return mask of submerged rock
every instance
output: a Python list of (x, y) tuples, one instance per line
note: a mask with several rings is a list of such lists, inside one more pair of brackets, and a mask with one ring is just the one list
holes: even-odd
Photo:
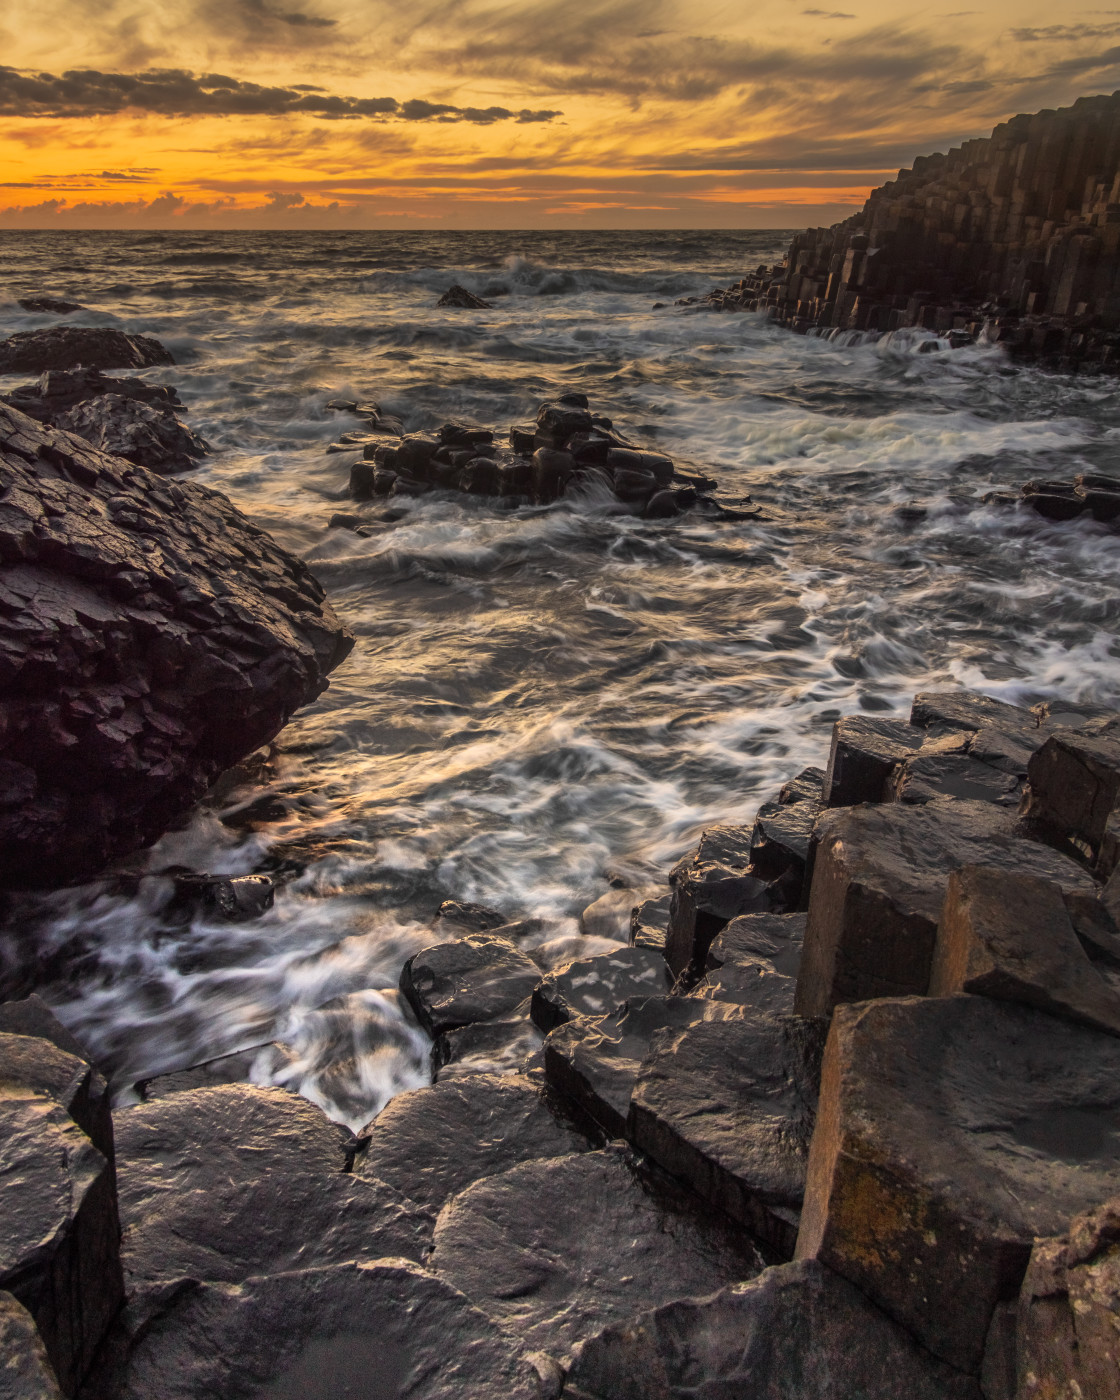
[(492, 305), (459, 284), (454, 284), (440, 297), (436, 307), (444, 307), (466, 309), (490, 309)]
[(196, 485), (165, 483), (145, 470), (101, 453), (0, 404), (0, 717), (0, 881), (21, 885), (56, 885), (88, 878), (110, 860), (139, 849), (183, 817), (220, 773), (272, 738), (299, 706), (316, 697), (353, 644), (306, 566), (280, 548), (218, 493)]
[(47, 296), (34, 296), (18, 299), (18, 305), (23, 309), (30, 312), (64, 314), (87, 309), (80, 304), (66, 299)]
[(97, 368), (141, 368), (175, 363), (173, 356), (163, 345), (151, 338), (106, 327), (98, 328), (58, 326), (19, 333), (0, 342), (0, 373), (39, 372), (56, 369)]

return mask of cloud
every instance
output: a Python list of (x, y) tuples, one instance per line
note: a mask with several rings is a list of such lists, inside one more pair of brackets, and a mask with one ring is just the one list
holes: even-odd
[(837, 20), (852, 20), (856, 18), (856, 15), (852, 13), (833, 11), (827, 11), (820, 9), (804, 9), (801, 13), (807, 16)]
[(1018, 28), (1010, 30), (1012, 37), (1021, 43), (1058, 42), (1079, 42), (1087, 40), (1114, 36), (1120, 33), (1120, 24), (1098, 26), (1081, 24), (1071, 26), (1059, 25), (1036, 28)]
[(264, 86), (220, 74), (194, 75), (182, 69), (158, 69), (137, 73), (107, 73), (94, 70), (69, 70), (58, 76), (0, 67), (0, 114), (28, 118), (74, 118), (140, 111), (175, 117), (307, 115), (325, 119), (376, 117), (413, 121), (437, 120), (488, 125), (496, 121), (548, 122), (563, 114), (554, 110), (516, 112), (503, 107), (463, 107), (414, 99), (402, 104), (392, 97), (360, 98), (328, 94), (304, 84), (297, 87)]

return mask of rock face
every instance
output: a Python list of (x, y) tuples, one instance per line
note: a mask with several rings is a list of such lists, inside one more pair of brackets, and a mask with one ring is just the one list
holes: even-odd
[(715, 1222), (686, 1213), (673, 1198), (659, 1199), (634, 1172), (624, 1154), (609, 1151), (528, 1163), (474, 1185), (452, 1200), (439, 1218), (431, 1267), (533, 1350), (541, 1350), (566, 1365), (584, 1338), (608, 1322), (620, 1322), (644, 1308), (679, 1297), (707, 1293), (760, 1272), (761, 1261), (747, 1238)]
[(353, 646), (305, 565), (286, 553), (219, 494), (199, 486), (171, 484), (0, 405), (0, 718), (0, 882), (49, 885), (77, 881), (154, 839), (188, 811), (219, 773), (273, 737), (296, 709), (325, 690), (327, 675)]
[(31, 1316), (10, 1293), (0, 1291), (0, 1397), (4, 1400), (62, 1400), (62, 1395), (41, 1339)]
[(585, 1343), (570, 1372), (563, 1394), (573, 1400), (688, 1400), (700, 1396), (731, 1400), (737, 1396), (772, 1400), (981, 1400), (977, 1382), (936, 1361), (843, 1279), (811, 1260), (769, 1268), (748, 1282), (725, 1289), (709, 1298), (680, 1300), (641, 1314), (630, 1323), (607, 1329)]
[(92, 328), (65, 326), (20, 333), (0, 342), (0, 373), (40, 373), (47, 370), (133, 368), (175, 364), (174, 357), (158, 341), (141, 335), (131, 335), (112, 328)]
[(1019, 116), (997, 127), (990, 138), (970, 141), (946, 153), (923, 157), (871, 195), (860, 214), (832, 227), (799, 233), (782, 265), (759, 270), (708, 301), (722, 309), (760, 310), (796, 330), (833, 335), (849, 329), (879, 334), (914, 325), (964, 344), (982, 335), (1018, 354), (1060, 364), (1091, 362), (1114, 368), (1118, 357), (1116, 333), (1120, 322), (1120, 95), (1080, 98), (1072, 107)]
[(1060, 1234), (1071, 1216), (1107, 1202), (1120, 1188), (1120, 1040), (1026, 1008), (968, 995), (941, 999), (893, 998), (836, 1008), (827, 1045), (797, 1255), (817, 1258), (849, 1279), (936, 1355), (967, 1372), (978, 1372), (994, 1309), (1017, 1294), (1035, 1237)]

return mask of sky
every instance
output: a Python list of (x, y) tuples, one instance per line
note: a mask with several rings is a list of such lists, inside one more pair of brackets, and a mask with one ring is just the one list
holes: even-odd
[(1070, 10), (1056, 18), (1048, 5), (995, 0), (962, 10), (865, 0), (838, 11), (786, 0), (728, 4), (707, 0), (392, 0), (5, 0), (0, 4), (0, 228), (788, 228), (831, 223), (855, 211), (869, 192), (915, 158), (989, 132), (1001, 119), (1120, 88), (1120, 9)]

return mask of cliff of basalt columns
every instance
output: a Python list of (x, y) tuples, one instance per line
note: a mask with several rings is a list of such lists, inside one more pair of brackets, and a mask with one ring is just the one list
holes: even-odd
[(919, 326), (957, 343), (979, 339), (999, 343), (1018, 355), (1066, 366), (1082, 363), (1115, 369), (1120, 365), (1120, 95), (1083, 97), (1068, 108), (1016, 116), (983, 139), (915, 160), (913, 167), (873, 192), (861, 212), (829, 228), (811, 229), (797, 235), (783, 264), (759, 268), (736, 285), (711, 294), (707, 301), (720, 309), (765, 311), (775, 320), (801, 333), (886, 332)]

